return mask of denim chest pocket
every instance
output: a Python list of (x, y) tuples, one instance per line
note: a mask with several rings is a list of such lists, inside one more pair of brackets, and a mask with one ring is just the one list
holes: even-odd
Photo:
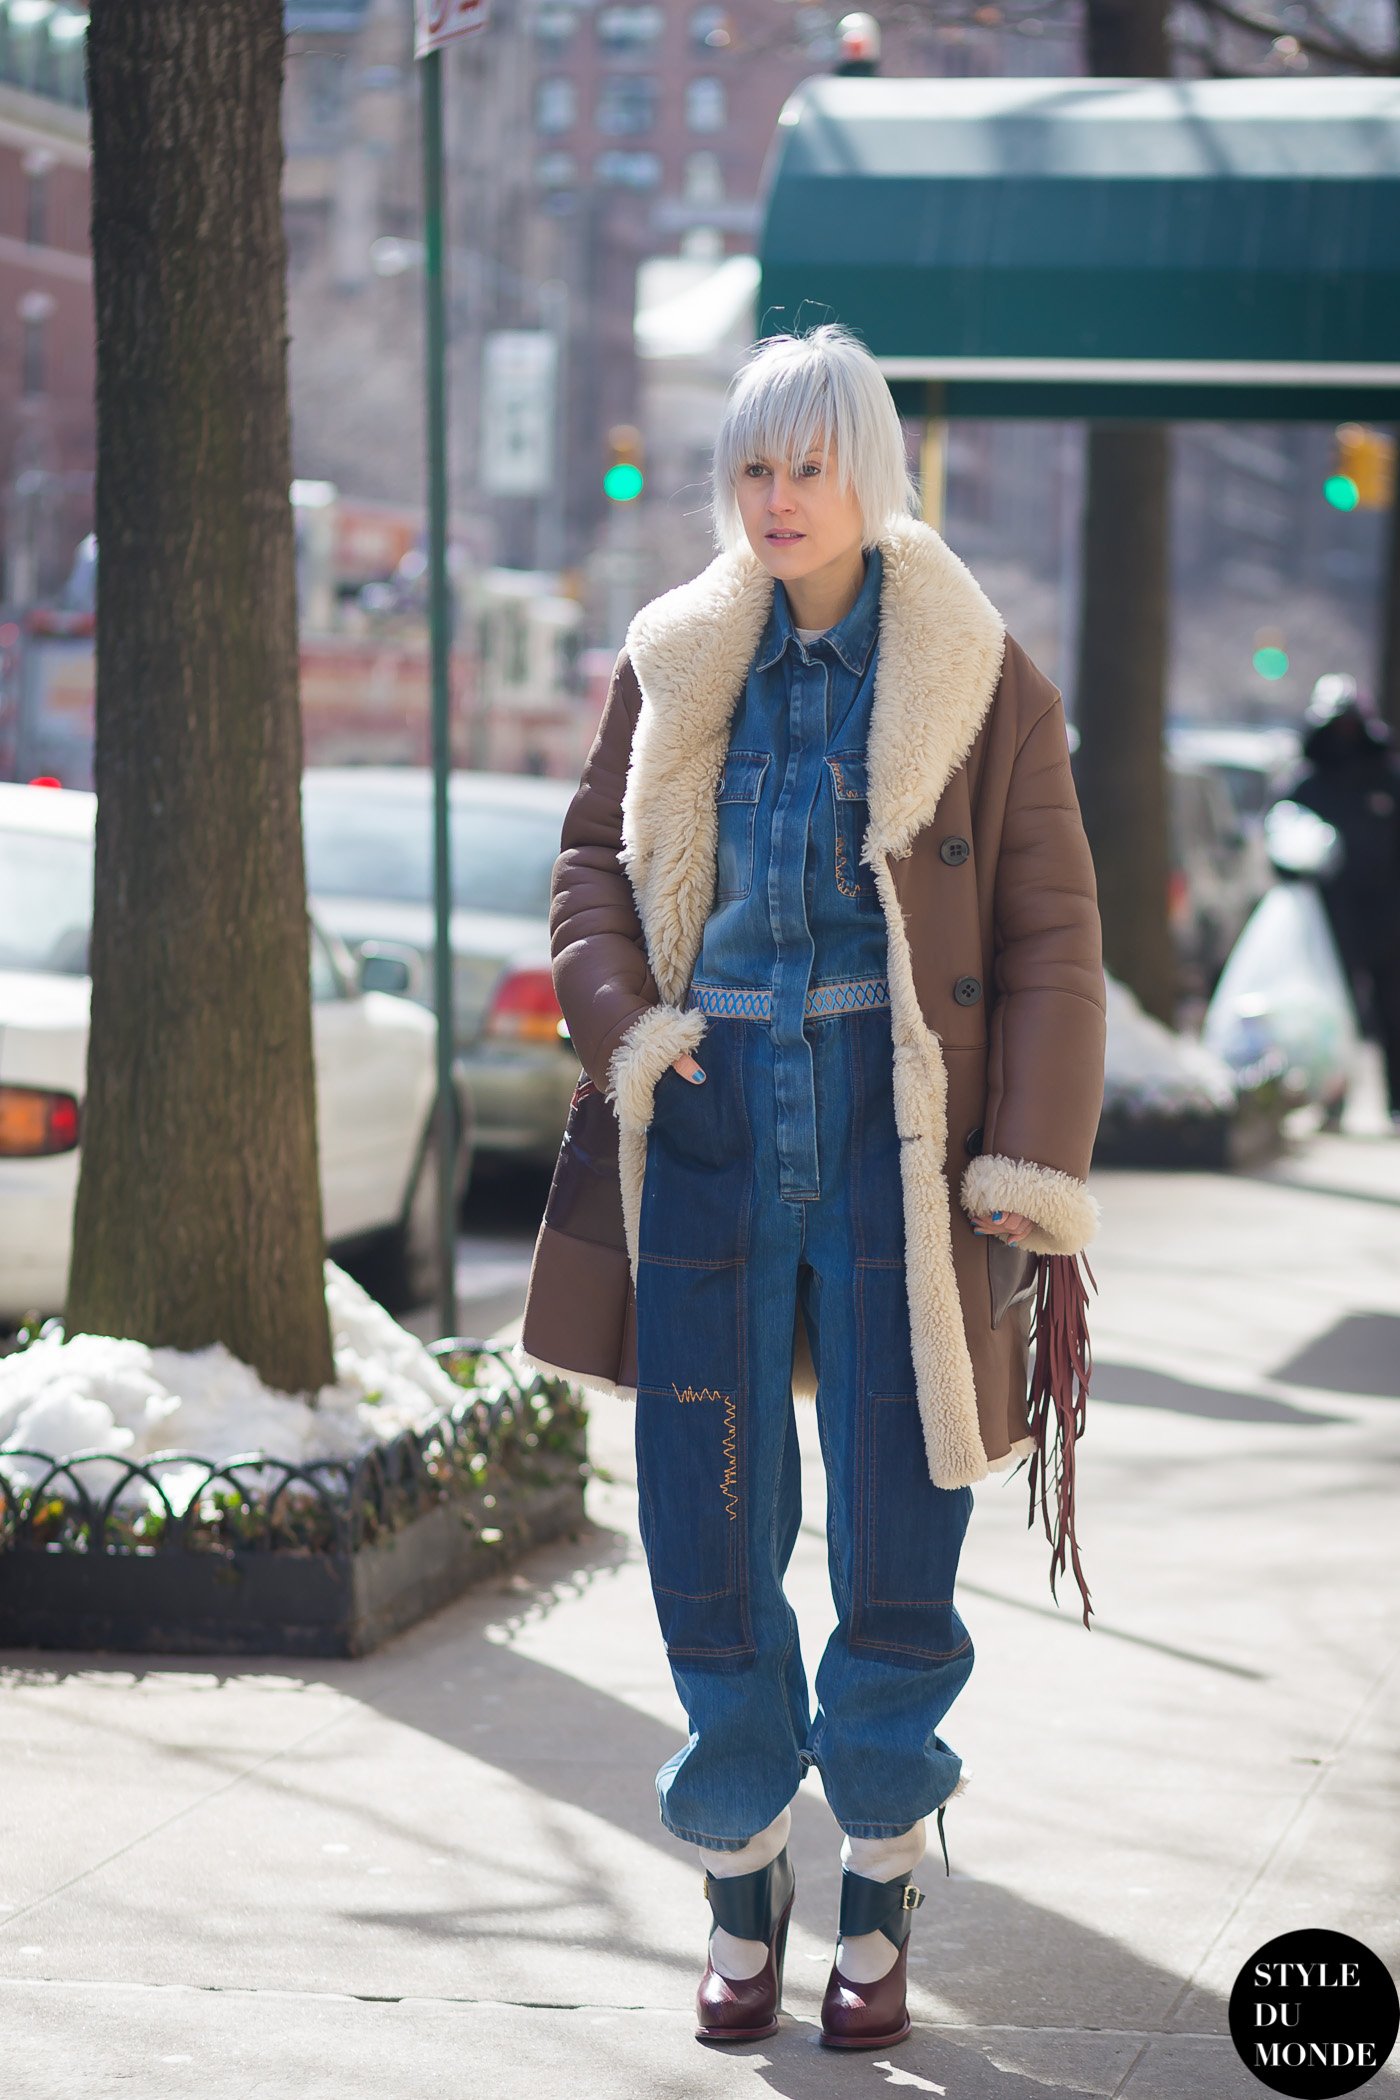
[(832, 789), (834, 836), (832, 873), (838, 893), (856, 901), (859, 910), (879, 911), (880, 905), (873, 870), (860, 859), (869, 820), (867, 758), (863, 751), (830, 753), (825, 760)]
[(728, 901), (748, 897), (753, 881), (756, 818), (763, 780), (771, 755), (765, 752), (731, 751), (727, 756), (717, 792), (718, 835), (717, 842), (717, 900)]

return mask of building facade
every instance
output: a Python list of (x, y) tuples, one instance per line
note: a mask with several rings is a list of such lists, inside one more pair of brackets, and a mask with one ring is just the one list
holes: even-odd
[(95, 454), (93, 305), (89, 234), (88, 130), (84, 98), (82, 41), (87, 15), (76, 8), (53, 7), (39, 15), (7, 4), (0, 5), (0, 593), (8, 609), (20, 609), (59, 589), (71, 566), (75, 549), (91, 527)]

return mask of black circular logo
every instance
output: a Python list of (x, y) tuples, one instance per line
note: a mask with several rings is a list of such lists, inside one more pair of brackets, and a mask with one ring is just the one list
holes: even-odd
[(1241, 1968), (1231, 1993), (1228, 2016), (1231, 2035), (1243, 2063), (1267, 2088), (1298, 2100), (1329, 2100), (1362, 2087), (1388, 2060), (1400, 2029), (1400, 1997), (1384, 1963), (1363, 1943), (1339, 1932), (1319, 1928), (1288, 1932), (1260, 1947)]

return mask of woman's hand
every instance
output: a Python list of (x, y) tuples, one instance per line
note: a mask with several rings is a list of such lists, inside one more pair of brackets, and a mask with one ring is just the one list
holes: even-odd
[(707, 1076), (694, 1057), (687, 1053), (683, 1053), (672, 1061), (672, 1067), (691, 1083), (697, 1085), (703, 1083)]
[(1008, 1245), (1017, 1246), (1034, 1222), (1022, 1214), (996, 1211), (987, 1214), (972, 1214), (973, 1229), (982, 1236), (1002, 1238)]

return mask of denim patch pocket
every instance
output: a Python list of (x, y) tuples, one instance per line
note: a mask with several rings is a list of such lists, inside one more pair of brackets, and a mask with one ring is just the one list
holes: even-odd
[(653, 1093), (639, 1225), (639, 1253), (703, 1266), (743, 1256), (747, 1252), (754, 1152), (733, 1042), (721, 1039), (721, 1031), (742, 1030), (748, 1023), (713, 1023), (695, 1053), (708, 1078), (698, 1085), (669, 1066), (661, 1074)]
[(732, 751), (727, 755), (717, 794), (718, 841), (717, 846), (717, 900), (728, 901), (748, 896), (753, 877), (756, 814), (763, 778), (771, 756), (765, 752)]
[(691, 1265), (642, 1257), (637, 1278), (638, 1369), (635, 1435), (641, 1531), (661, 1630), (669, 1657), (705, 1667), (730, 1668), (752, 1659), (754, 1647), (748, 1621), (746, 1527), (748, 1493), (745, 1412), (739, 1377), (740, 1264)]
[(873, 870), (860, 859), (869, 820), (867, 759), (863, 750), (828, 754), (826, 763), (832, 786), (834, 834), (833, 875), (839, 894), (856, 900), (860, 910), (880, 910)]

